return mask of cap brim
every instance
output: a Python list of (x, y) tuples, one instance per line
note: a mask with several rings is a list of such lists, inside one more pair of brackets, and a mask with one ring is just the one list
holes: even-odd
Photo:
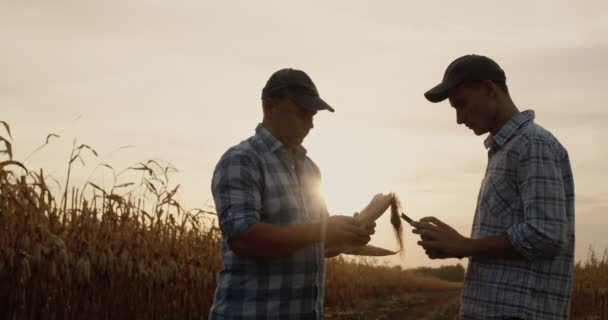
[(424, 95), (427, 100), (434, 103), (440, 102), (448, 98), (449, 90), (450, 90), (458, 85), (458, 83), (451, 83), (441, 82), (441, 83), (437, 85), (431, 89), (427, 91)]
[(335, 110), (328, 104), (324, 100), (317, 96), (298, 94), (300, 95), (292, 95), (292, 98), (301, 106), (310, 110), (317, 111), (324, 110), (328, 110), (334, 112)]

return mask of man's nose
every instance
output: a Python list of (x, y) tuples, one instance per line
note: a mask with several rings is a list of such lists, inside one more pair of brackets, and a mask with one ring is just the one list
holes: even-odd
[(314, 128), (314, 122), (313, 117), (310, 117), (308, 118), (306, 123), (309, 128), (309, 130), (313, 128)]

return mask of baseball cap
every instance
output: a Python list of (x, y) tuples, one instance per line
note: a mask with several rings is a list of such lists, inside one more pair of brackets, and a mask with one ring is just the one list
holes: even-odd
[(499, 82), (505, 82), (506, 78), (505, 73), (497, 63), (488, 57), (480, 55), (470, 54), (461, 57), (455, 60), (446, 68), (442, 82), (426, 92), (424, 95), (428, 101), (435, 103), (447, 99), (449, 90), (463, 83), (487, 80)]
[(284, 97), (288, 96), (294, 99), (298, 105), (308, 109), (316, 111), (321, 110), (327, 110), (334, 112), (335, 110), (321, 98), (315, 85), (309, 76), (303, 71), (290, 68), (285, 68), (275, 72), (271, 75), (262, 91), (262, 98), (277, 97)]

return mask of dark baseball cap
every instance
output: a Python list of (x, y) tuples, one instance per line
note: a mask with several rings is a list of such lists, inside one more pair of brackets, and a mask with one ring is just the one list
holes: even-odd
[(424, 95), (428, 101), (435, 103), (442, 101), (448, 98), (448, 91), (463, 83), (490, 80), (497, 82), (506, 82), (506, 77), (504, 72), (496, 62), (485, 56), (472, 54), (463, 56), (453, 61), (447, 68), (444, 74), (442, 82), (426, 92)]
[(290, 68), (286, 68), (277, 71), (271, 75), (262, 91), (262, 98), (277, 97), (290, 97), (294, 99), (297, 104), (310, 110), (318, 111), (319, 110), (327, 110), (334, 112), (335, 110), (321, 98), (315, 85), (309, 76), (303, 71)]

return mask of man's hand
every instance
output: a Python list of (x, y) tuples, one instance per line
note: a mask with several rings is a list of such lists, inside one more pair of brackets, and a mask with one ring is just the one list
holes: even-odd
[(459, 258), (471, 255), (471, 251), (470, 239), (461, 235), (453, 228), (434, 217), (426, 217), (417, 222), (415, 220), (412, 224), (415, 228), (412, 232), (421, 236), (421, 241), (417, 242), (425, 249), (427, 256), (432, 259)]
[[(373, 235), (375, 232), (376, 223), (375, 222), (371, 222), (371, 223), (360, 226), (367, 230), (369, 233), (370, 231), (370, 235)], [(359, 212), (355, 212), (353, 216), (353, 217), (357, 218), (360, 214)]]
[(365, 245), (370, 241), (370, 237), (374, 232), (375, 224), (368, 226), (361, 226), (354, 217), (342, 216), (330, 216), (327, 220), (325, 232), (325, 237), (326, 247), (339, 247), (344, 245), (359, 246)]

